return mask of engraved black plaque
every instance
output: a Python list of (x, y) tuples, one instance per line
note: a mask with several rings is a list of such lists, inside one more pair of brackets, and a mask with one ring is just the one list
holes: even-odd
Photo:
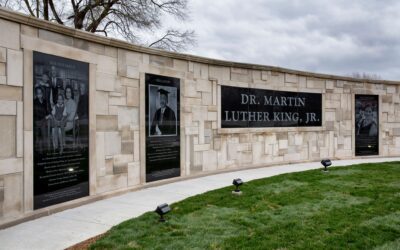
[(37, 209), (83, 197), (89, 195), (89, 97), (88, 93), (89, 75), (89, 64), (82, 62), (37, 52), (33, 52), (33, 126), (34, 192), (34, 209)]
[(180, 87), (180, 80), (176, 78), (162, 76), (150, 74), (146, 74), (145, 78), (146, 84), (146, 181), (149, 182), (174, 177), (180, 176)]
[(290, 92), (248, 88), (233, 87), (227, 86), (221, 86), (221, 128), (270, 127), (296, 127), (321, 126), (322, 122), (322, 95), (317, 93)]
[(379, 100), (377, 95), (355, 95), (355, 152), (356, 156), (375, 155), (379, 155)]

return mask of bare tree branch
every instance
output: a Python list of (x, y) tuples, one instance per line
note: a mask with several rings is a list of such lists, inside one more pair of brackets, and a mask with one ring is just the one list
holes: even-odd
[(76, 7), (76, 5), (75, 0), (71, 0), (71, 4), (74, 11), (75, 11)]
[(49, 20), (49, 5), (48, 1), (50, 0), (43, 0), (43, 16), (45, 20)]
[(29, 0), (24, 0), (26, 6), (28, 10), (30, 15), (32, 16), (36, 16), (35, 15), (31, 7), (29, 2), (27, 1)]
[(194, 31), (188, 31), (182, 32), (182, 33), (176, 30), (168, 30), (164, 36), (149, 45), (149, 47), (152, 47), (166, 50), (177, 51), (183, 50), (187, 48), (187, 46), (195, 45), (195, 38)]
[(49, 4), (52, 11), (52, 13), (58, 23), (63, 25), (64, 23), (60, 18), (56, 10), (54, 5), (53, 0), (49, 0)]
[(376, 80), (381, 80), (382, 78), (381, 76), (377, 74), (373, 74), (364, 72), (360, 73), (361, 72), (354, 72), (348, 75), (349, 76), (357, 79), (361, 79)]
[(98, 18), (94, 20), (93, 21), (86, 29), (86, 31), (94, 32), (98, 29), (97, 28), (99, 25), (108, 14), (109, 16), (109, 12), (112, 7), (118, 0), (111, 0), (113, 1), (109, 1), (109, 3), (105, 5), (103, 10)]
[(36, 0), (36, 17), (40, 18), (39, 17), (40, 9), (40, 4), (39, 0)]
[[(131, 42), (143, 45), (147, 44), (148, 36), (153, 36), (163, 29), (163, 16), (170, 16), (182, 21), (186, 20), (188, 16), (187, 0), (69, 0), (58, 1), (50, 0), (13, 0), (13, 4), (9, 4), (9, 0), (0, 0), (0, 5), (8, 4), (10, 8), (27, 13), (33, 16), (68, 26), (94, 33), (100, 33), (106, 36), (122, 37)], [(194, 31), (186, 31), (180, 32), (176, 30), (170, 29), (160, 38), (149, 44), (153, 47), (175, 51), (183, 50), (195, 44)]]
[(106, 30), (104, 29), (102, 30), (97, 30), (95, 31), (96, 33), (101, 32), (99, 33), (104, 33), (105, 36), (108, 37), (108, 34)]

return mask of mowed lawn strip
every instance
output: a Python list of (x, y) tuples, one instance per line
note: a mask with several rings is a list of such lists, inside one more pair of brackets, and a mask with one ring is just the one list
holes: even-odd
[(192, 197), (172, 205), (172, 210), (166, 217), (167, 223), (159, 223), (157, 214), (149, 212), (137, 218), (126, 221), (114, 227), (95, 243), (89, 249), (294, 249), (400, 249), (400, 161), (374, 164), (363, 164), (344, 167), (330, 168), (328, 173), (324, 173), (319, 170), (314, 170), (297, 173), (286, 174), (245, 183), (241, 188), (244, 193), (240, 196), (231, 195), (232, 186), (212, 191)]

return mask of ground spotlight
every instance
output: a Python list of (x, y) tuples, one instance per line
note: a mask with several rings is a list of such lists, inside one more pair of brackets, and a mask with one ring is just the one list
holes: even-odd
[(324, 171), (323, 169), (324, 172), (328, 172), (327, 167), (332, 165), (332, 163), (330, 159), (323, 159), (321, 162), (321, 163), (324, 167)]
[(238, 178), (236, 179), (234, 179), (232, 184), (236, 186), (234, 187), (236, 187), (234, 191), (231, 192), (234, 194), (240, 195), (242, 193), (239, 188), (239, 185), (240, 187), (243, 183), (242, 179)]
[(158, 206), (157, 207), (155, 211), (156, 213), (160, 215), (159, 223), (160, 222), (164, 222), (166, 221), (164, 217), (164, 215), (171, 211), (171, 209), (167, 203), (163, 203), (165, 204), (162, 204)]

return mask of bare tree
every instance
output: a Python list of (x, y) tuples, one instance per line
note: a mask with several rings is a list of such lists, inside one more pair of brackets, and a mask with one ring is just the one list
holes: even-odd
[(348, 75), (348, 76), (358, 79), (376, 80), (380, 80), (383, 78), (380, 75), (376, 74), (367, 73), (363, 72), (363, 73), (358, 72), (354, 72)]
[(94, 33), (100, 33), (106, 36), (121, 37), (131, 42), (151, 47), (175, 51), (185, 50), (189, 46), (195, 45), (195, 36), (194, 31), (188, 30), (182, 31), (170, 28), (162, 35), (153, 42), (146, 42), (143, 38), (143, 32), (153, 35), (163, 29), (162, 20), (163, 15), (168, 15), (173, 17), (180, 21), (186, 21), (188, 18), (187, 0), (10, 0), (0, 0), (0, 6), (5, 7), (28, 14), (35, 17)]

